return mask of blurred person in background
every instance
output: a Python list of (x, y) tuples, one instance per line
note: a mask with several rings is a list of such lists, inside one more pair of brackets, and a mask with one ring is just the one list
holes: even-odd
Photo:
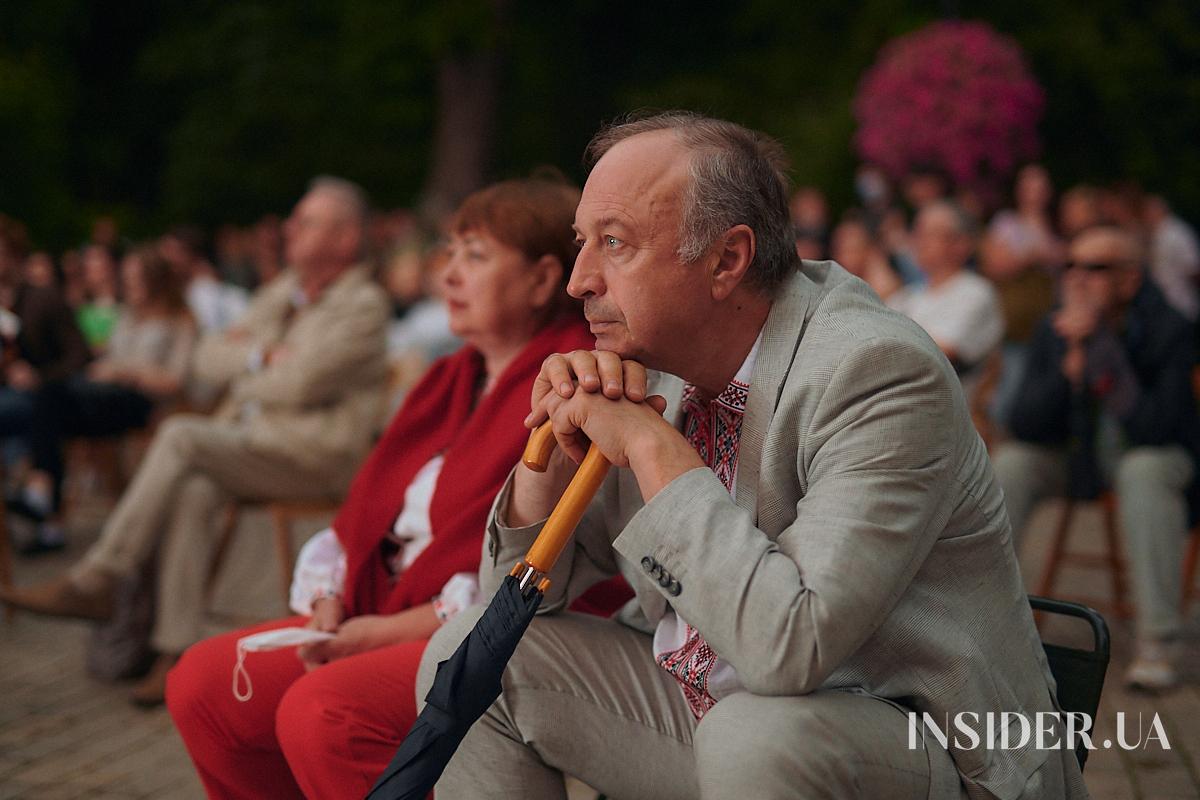
[(1145, 237), (1145, 222), (1143, 208), (1145, 195), (1139, 184), (1132, 181), (1118, 181), (1107, 188), (1100, 193), (1100, 209), (1102, 218), (1105, 223), (1119, 227), (1140, 238)]
[(246, 292), (237, 286), (222, 281), (216, 269), (204, 254), (204, 237), (199, 229), (189, 225), (181, 225), (173, 228), (159, 240), (160, 253), (177, 272), (184, 282), (187, 303), (202, 332), (206, 333), (226, 330), (246, 311), (248, 299)]
[(902, 282), (873, 238), (865, 222), (857, 216), (848, 216), (834, 229), (831, 239), (831, 258), (852, 274), (863, 279), (884, 301), (902, 286)]
[(35, 287), (50, 288), (61, 291), (60, 281), (57, 270), (51, 257), (46, 251), (35, 251), (25, 259), (23, 267), (23, 279), (27, 284)]
[(1061, 306), (1041, 322), (1031, 345), (1027, 368), (1013, 407), (1010, 427), (1014, 439), (998, 448), (993, 460), (996, 474), (1003, 488), (1016, 544), (1035, 505), (1043, 497), (1064, 495), (1092, 499), (1107, 485), (1115, 492), (1133, 579), (1137, 608), (1135, 657), (1124, 678), (1133, 687), (1167, 690), (1179, 681), (1173, 652), (1180, 629), (1180, 564), (1189, 518), (1197, 509), (1196, 455), (1200, 450), (1200, 428), (1190, 382), (1196, 354), (1190, 324), (1169, 306), (1143, 270), (1143, 252), (1134, 234), (1109, 225), (1085, 230), (1070, 243), (1068, 267), (1062, 279)]
[(1035, 266), (1047, 270), (1057, 268), (1064, 260), (1064, 245), (1057, 235), (1051, 213), (1054, 200), (1053, 186), (1048, 171), (1041, 164), (1029, 164), (1018, 171), (1013, 190), (1015, 208), (999, 211), (992, 219), (989, 228), (1003, 227), (1007, 247), (1029, 266)]
[(440, 247), (424, 252), (419, 240), (411, 239), (390, 253), (383, 263), (382, 282), (392, 301), (392, 316), (388, 331), (388, 354), (393, 366), (392, 404), (396, 407), (432, 361), (458, 349), (462, 342), (451, 330), (449, 311), (441, 295), (439, 274), (446, 261), (446, 249)]
[(992, 283), (998, 298), (1004, 323), (1001, 370), (989, 405), (990, 419), (1002, 428), (1007, 428), (1011, 407), (1023, 373), (1028, 347), (1037, 325), (1054, 304), (1054, 280), (1039, 260), (1040, 256), (1025, 226), (1016, 214), (1002, 213), (994, 217), (979, 247), (980, 273)]
[[(27, 246), (23, 227), (0, 215), (0, 438), (15, 445), (17, 451), (28, 451), (29, 434), (34, 418), (36, 393), (44, 387), (64, 381), (84, 368), (91, 355), (72, 313), (55, 286), (32, 285), (23, 278), (22, 267)], [(5, 498), (8, 506), (19, 513), (28, 511), (24, 498), (19, 494)]]
[(117, 582), (137, 575), (161, 544), (160, 564), (179, 560), (181, 552), (188, 566), (176, 584), (159, 583), (159, 633), (180, 643), (165, 650), (133, 695), (135, 702), (160, 703), (165, 676), (177, 653), (198, 638), (195, 608), (185, 608), (177, 619), (162, 616), (201, 596), (216, 540), (219, 512), (233, 500), (328, 499), (341, 497), (371, 443), (383, 403), (386, 380), (385, 329), (388, 313), (387, 297), (362, 264), (366, 202), (360, 188), (342, 179), (316, 178), (285, 225), (289, 271), (258, 293), (243, 318), (227, 331), (205, 335), (198, 346), (191, 368), (212, 385), (227, 387), (225, 402), (214, 416), (176, 414), (161, 424), (133, 480), (105, 523), (98, 542), (62, 576), (31, 587), (4, 590), (3, 598), (14, 606), (50, 615), (105, 621), (112, 616)]
[(824, 193), (812, 185), (797, 188), (790, 198), (789, 211), (796, 238), (797, 253), (801, 259), (820, 260), (827, 258), (829, 232), (829, 213), (828, 206)]
[(121, 312), (118, 301), (117, 264), (112, 252), (104, 246), (97, 244), (89, 244), (83, 248), (81, 256), (82, 283), (84, 291), (83, 305), (76, 307), (76, 320), (93, 353), (100, 354), (104, 352), (112, 335)]
[(87, 292), (83, 277), (82, 257), (79, 248), (69, 248), (61, 253), (58, 263), (62, 296), (69, 307), (76, 310), (82, 307), (86, 301)]
[(195, 338), (195, 326), (185, 304), (178, 277), (152, 248), (143, 247), (125, 256), (120, 269), (125, 302), (104, 356), (90, 363), (86, 372), (40, 386), (34, 397), (34, 410), (30, 432), (33, 466), (22, 487), (23, 507), (34, 513), (40, 529), (32, 547), (41, 550), (61, 548), (65, 541), (61, 519), (62, 487), (65, 471), (64, 448), (67, 437), (97, 437), (112, 436), (146, 426), (155, 407), (178, 396), (183, 388)]
[[(467, 197), (452, 222), (449, 249), (439, 279), (449, 303), (451, 328), (468, 344), (432, 366), (362, 468), (334, 524), (305, 545), (297, 564), (291, 606), (300, 615), (209, 639), (189, 649), (170, 676), (167, 704), (211, 798), (351, 797), (365, 795), (416, 718), (415, 672), (429, 635), (478, 597), (477, 571), (487, 511), (525, 444), (529, 393), (543, 361), (555, 351), (592, 347), (593, 341), (578, 305), (564, 291), (578, 250), (571, 225), (579, 191), (564, 182), (530, 179), (496, 184)], [(245, 662), (253, 697), (242, 704), (230, 692), (239, 639), (250, 633), (298, 625), (336, 633), (334, 640), (302, 648), (252, 655)]]
[(1190, 321), (1195, 322), (1200, 314), (1200, 298), (1197, 291), (1197, 281), (1200, 276), (1200, 246), (1194, 229), (1173, 213), (1163, 196), (1154, 195), (1147, 198), (1143, 206), (1144, 223), (1149, 239), (1149, 274), (1172, 307)]
[(218, 227), (214, 235), (214, 250), (217, 272), (222, 281), (251, 293), (258, 285), (257, 276), (249, 255), (249, 243), (251, 232), (233, 224), (224, 224)]
[(1080, 184), (1063, 193), (1059, 201), (1057, 226), (1059, 234), (1066, 240), (1072, 240), (1086, 229), (1101, 224), (1104, 220), (1101, 209), (1101, 192), (1091, 185)]
[(981, 374), (984, 362), (1000, 345), (1003, 334), (1003, 318), (995, 291), (988, 281), (966, 268), (974, 250), (974, 223), (952, 202), (936, 199), (923, 207), (916, 217), (913, 233), (914, 256), (927, 281), (925, 285), (901, 287), (888, 297), (887, 304), (917, 322), (939, 346), (953, 365), (969, 398)]
[(249, 258), (256, 277), (256, 285), (261, 287), (275, 279), (284, 270), (283, 257), (283, 240), (281, 223), (277, 215), (269, 214), (259, 219), (251, 229), (249, 248)]
[(871, 164), (863, 164), (857, 168), (854, 180), (854, 188), (864, 221), (872, 235), (877, 235), (884, 218), (894, 207), (891, 185), (883, 169)]
[(931, 165), (915, 165), (900, 181), (904, 200), (915, 215), (932, 203), (948, 199), (952, 186), (949, 176), (941, 168)]

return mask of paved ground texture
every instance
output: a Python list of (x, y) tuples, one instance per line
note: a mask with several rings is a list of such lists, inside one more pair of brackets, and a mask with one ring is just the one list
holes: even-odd
[[(203, 798), (203, 793), (166, 712), (137, 710), (125, 701), (129, 685), (104, 683), (88, 677), (83, 665), (89, 628), (86, 624), (43, 620), (19, 614), (10, 624), (0, 623), (0, 798), (60, 799), (73, 798)], [(1154, 714), (1158, 714), (1172, 749), (1165, 750), (1154, 740), (1133, 751), (1099, 749), (1091, 755), (1084, 777), (1096, 800), (1200, 798), (1200, 600), (1190, 615), (1186, 660), (1188, 672), (1184, 686), (1170, 694), (1154, 697), (1128, 693), (1119, 682), (1128, 655), (1131, 634), (1128, 623), (1113, 619), (1114, 658), (1094, 740), (1115, 739), (1116, 712), (1125, 712), (1128, 741), (1144, 739)], [(212, 619), (214, 631), (233, 625), (236, 616), (275, 616), (282, 608), (269, 536), (261, 518), (249, 513), (214, 600)], [(65, 554), (16, 561), (17, 582), (26, 582), (56, 574), (94, 538), (106, 506), (96, 501), (75, 510), (72, 545)], [(1022, 554), (1026, 575), (1038, 575), (1056, 508), (1048, 503), (1035, 518)], [(1082, 592), (1105, 601), (1107, 580), (1103, 574), (1076, 571), (1064, 576), (1062, 593)], [(1077, 518), (1079, 541), (1098, 529), (1099, 517), (1095, 509), (1085, 509)], [(1072, 638), (1076, 632), (1050, 627), (1047, 636)], [(321, 525), (316, 520), (296, 537), (309, 535)]]

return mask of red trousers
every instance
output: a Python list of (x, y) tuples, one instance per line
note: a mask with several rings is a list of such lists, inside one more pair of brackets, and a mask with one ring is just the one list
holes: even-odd
[(210, 798), (365, 797), (416, 719), (415, 680), (425, 641), (408, 642), (337, 660), (306, 673), (293, 648), (247, 654), (244, 663), (254, 691), (248, 702), (237, 701), (232, 692), (237, 640), (247, 634), (276, 628), (305, 625), (305, 616), (266, 623), (205, 640), (188, 649), (169, 675), (166, 695), (168, 707)]

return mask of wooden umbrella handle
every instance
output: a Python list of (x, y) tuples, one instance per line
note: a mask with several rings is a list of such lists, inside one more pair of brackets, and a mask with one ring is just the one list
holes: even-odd
[[(518, 576), (531, 570), (543, 576), (549, 573), (558, 559), (588, 506), (605, 479), (610, 464), (593, 442), (573, 478), (523, 560), (514, 567), (513, 574)], [(533, 471), (544, 472), (556, 442), (548, 421), (532, 432), (522, 458), (523, 463)], [(540, 587), (544, 591), (549, 582), (543, 580)]]

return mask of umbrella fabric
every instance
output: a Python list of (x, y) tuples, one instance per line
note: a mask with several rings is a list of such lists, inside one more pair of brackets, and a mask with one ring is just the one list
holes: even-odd
[(531, 589), (528, 598), (522, 595), (516, 578), (508, 576), (472, 630), (450, 658), (438, 664), (435, 680), (426, 698), (426, 705), (393, 758), (368, 796), (369, 800), (420, 800), (428, 795), (470, 727), (501, 694), (501, 680), (505, 667), (541, 602), (541, 592)]

